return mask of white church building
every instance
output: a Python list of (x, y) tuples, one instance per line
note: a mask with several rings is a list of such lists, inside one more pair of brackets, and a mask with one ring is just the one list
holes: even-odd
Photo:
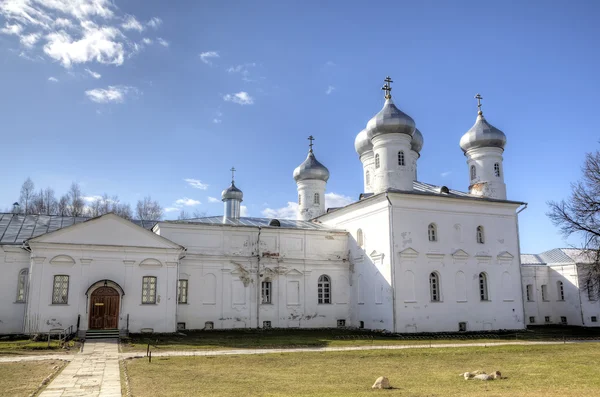
[(507, 199), (502, 156), (506, 140), (504, 133), (491, 125), (479, 110), (475, 123), (459, 141), (467, 162), (468, 193), (417, 181), (417, 165), (424, 140), (413, 119), (397, 108), (391, 97), (390, 78), (385, 81), (385, 105), (356, 137), (355, 147), (363, 166), (364, 191), (359, 200), (342, 208), (325, 209), (324, 196), (330, 171), (316, 159), (311, 143), (307, 159), (292, 173), (298, 188), (298, 220), (240, 217), (243, 192), (233, 184), (222, 193), (224, 215), (181, 221), (129, 221), (110, 213), (93, 219), (55, 216), (0, 214), (0, 266), (4, 271), (0, 284), (0, 333), (37, 333), (72, 326), (83, 332), (96, 329), (118, 329), (125, 332), (173, 332), (179, 329), (284, 328), (352, 327), (402, 332), (476, 331), (525, 328), (530, 305), (524, 303), (518, 235), (518, 213), (526, 204)]

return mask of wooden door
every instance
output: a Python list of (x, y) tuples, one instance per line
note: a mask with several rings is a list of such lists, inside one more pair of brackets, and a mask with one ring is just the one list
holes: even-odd
[(114, 329), (118, 328), (119, 302), (119, 294), (113, 287), (100, 287), (93, 292), (91, 296), (90, 311), (90, 320), (89, 329)]

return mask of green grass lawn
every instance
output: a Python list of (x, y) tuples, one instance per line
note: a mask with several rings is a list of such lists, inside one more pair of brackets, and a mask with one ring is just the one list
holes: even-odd
[(16, 363), (0, 363), (0, 395), (4, 396), (19, 397), (26, 397), (33, 393), (45, 378), (56, 371), (55, 367), (64, 365), (62, 361), (47, 360), (45, 361), (24, 362)]
[[(214, 396), (365, 396), (379, 395), (410, 396), (535, 396), (554, 397), (598, 395), (600, 388), (600, 343), (583, 343), (578, 344), (535, 346), (510, 346), (479, 348), (428, 349), (314, 353), (290, 353), (238, 356), (154, 358), (151, 364), (146, 359), (126, 360), (132, 395), (138, 397), (158, 395), (168, 397), (197, 395)], [(471, 380), (467, 382), (458, 374), (479, 369), (488, 372), (500, 370), (507, 379), (487, 382)], [(387, 376), (395, 390), (371, 390), (371, 386), (378, 376)]]
[(77, 351), (78, 345), (76, 342), (72, 341), (68, 342), (68, 349), (62, 349), (57, 340), (50, 340), (50, 347), (47, 341), (34, 342), (28, 339), (23, 339), (21, 340), (8, 340), (0, 341), (0, 356), (13, 355), (36, 354), (68, 354), (71, 352)]

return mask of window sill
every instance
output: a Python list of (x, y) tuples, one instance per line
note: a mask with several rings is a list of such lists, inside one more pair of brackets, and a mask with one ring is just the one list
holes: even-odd
[(271, 302), (261, 302), (261, 305), (273, 305), (273, 303)]
[(52, 303), (48, 306), (69, 306), (69, 304), (67, 303)]
[(187, 302), (178, 302), (178, 305), (189, 305), (189, 303)]
[(155, 303), (142, 303), (138, 306), (156, 306), (159, 304)]
[(433, 301), (430, 301), (430, 303), (443, 303), (443, 301), (439, 300), (435, 301), (431, 300)]
[(27, 302), (23, 301), (16, 301), (12, 303), (16, 304), (24, 304)]
[(493, 302), (491, 300), (487, 299), (485, 300), (480, 300), (480, 302)]
[(318, 303), (318, 305), (331, 305), (331, 303)]

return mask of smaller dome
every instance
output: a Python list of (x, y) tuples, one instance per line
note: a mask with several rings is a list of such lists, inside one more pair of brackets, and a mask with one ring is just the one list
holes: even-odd
[(312, 150), (310, 150), (307, 157), (303, 163), (301, 164), (294, 170), (293, 175), (295, 181), (308, 180), (321, 180), (326, 182), (329, 178), (330, 175), (328, 169), (317, 160)]
[(488, 123), (481, 112), (479, 112), (475, 124), (464, 134), (460, 140), (460, 146), (463, 151), (466, 152), (471, 149), (486, 147), (495, 147), (503, 149), (506, 143), (506, 135), (500, 130)]
[(355, 149), (359, 156), (361, 156), (368, 151), (373, 149), (373, 146), (371, 141), (368, 137), (366, 128), (365, 130), (364, 128), (356, 137), (355, 142)]
[(416, 127), (412, 137), (411, 145), (411, 149), (416, 152), (420, 154), (420, 152), (422, 149), (424, 143), (424, 139), (422, 134)]
[(243, 201), (243, 192), (235, 186), (234, 182), (232, 181), (231, 186), (226, 189), (222, 191), (222, 201), (232, 199), (236, 200)]
[(397, 133), (403, 133), (412, 136), (415, 130), (415, 123), (412, 118), (397, 108), (391, 98), (387, 98), (381, 111), (374, 116), (368, 123), (366, 128), (369, 139), (382, 134)]

